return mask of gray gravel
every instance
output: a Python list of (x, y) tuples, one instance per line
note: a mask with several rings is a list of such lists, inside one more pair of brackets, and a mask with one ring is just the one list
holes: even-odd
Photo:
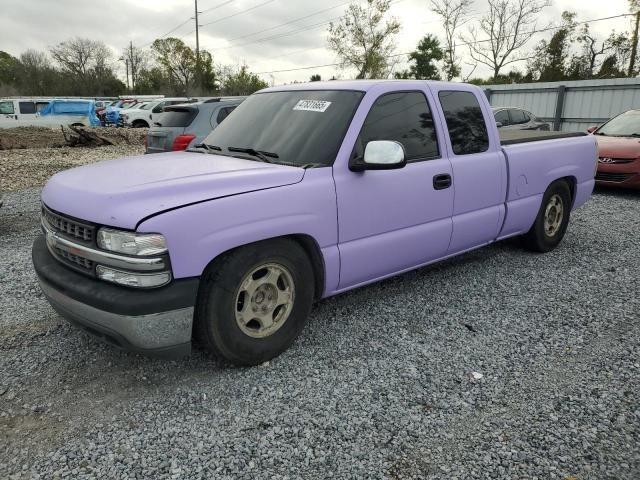
[(544, 256), (524, 252), (513, 242), (505, 242), (317, 304), (307, 328), (292, 349), (267, 365), (250, 369), (223, 368), (201, 351), (182, 363), (154, 360), (113, 350), (88, 337), (59, 319), (39, 294), (30, 265), (29, 245), (38, 230), (37, 189), (8, 194), (6, 207), (0, 209), (0, 445), (0, 478), (151, 478), (282, 479), (286, 478), (569, 479), (640, 479), (640, 285), (640, 193), (602, 191), (574, 215), (566, 239), (558, 250)]

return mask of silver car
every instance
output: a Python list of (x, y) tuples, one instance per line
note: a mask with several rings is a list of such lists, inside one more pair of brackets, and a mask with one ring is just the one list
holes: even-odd
[(549, 124), (544, 122), (528, 111), (519, 108), (507, 107), (497, 107), (492, 108), (498, 128), (512, 130), (550, 130)]
[(246, 97), (217, 97), (193, 103), (169, 106), (164, 108), (163, 113), (154, 119), (154, 124), (148, 131), (146, 139), (146, 154), (163, 152), (185, 150), (201, 143), (211, 131), (225, 119)]

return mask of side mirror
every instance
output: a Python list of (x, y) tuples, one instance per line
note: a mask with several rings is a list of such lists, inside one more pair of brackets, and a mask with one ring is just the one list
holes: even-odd
[(502, 122), (496, 121), (496, 125), (498, 129), (499, 128), (503, 126)]
[(598, 128), (598, 126), (594, 126), (590, 127), (586, 130), (588, 134), (589, 133), (594, 133)]
[(350, 163), (349, 168), (353, 171), (376, 170), (385, 170), (402, 168), (406, 165), (406, 161), (404, 148), (399, 142), (393, 141), (381, 140), (368, 142), (365, 148), (364, 157), (355, 159)]

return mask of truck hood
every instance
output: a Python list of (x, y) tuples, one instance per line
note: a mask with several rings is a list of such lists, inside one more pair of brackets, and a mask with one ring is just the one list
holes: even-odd
[(614, 137), (599, 135), (595, 135), (598, 145), (598, 153), (599, 157), (621, 158), (627, 158), (627, 159), (640, 157), (640, 138), (626, 137)]
[(218, 155), (187, 152), (175, 152), (131, 157), (101, 162), (64, 171), (53, 176), (42, 191), (42, 200), (50, 208), (64, 214), (83, 220), (120, 228), (134, 229), (142, 219), (162, 211), (217, 198), (282, 186), (300, 182), (304, 175), (304, 170), (300, 168), (267, 163)]

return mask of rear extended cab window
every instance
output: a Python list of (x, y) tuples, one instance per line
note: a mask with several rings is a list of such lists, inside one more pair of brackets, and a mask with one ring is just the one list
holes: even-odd
[(403, 145), (407, 162), (439, 158), (439, 151), (433, 119), (426, 97), (422, 92), (414, 91), (388, 93), (380, 96), (371, 107), (356, 143), (354, 155), (361, 158), (364, 154), (364, 149), (368, 142), (379, 140), (390, 140), (395, 141)]
[(439, 91), (439, 100), (444, 114), (454, 155), (462, 155), (479, 153), (489, 150), (489, 141), (487, 128), (479, 102), (473, 93), (464, 91)]

